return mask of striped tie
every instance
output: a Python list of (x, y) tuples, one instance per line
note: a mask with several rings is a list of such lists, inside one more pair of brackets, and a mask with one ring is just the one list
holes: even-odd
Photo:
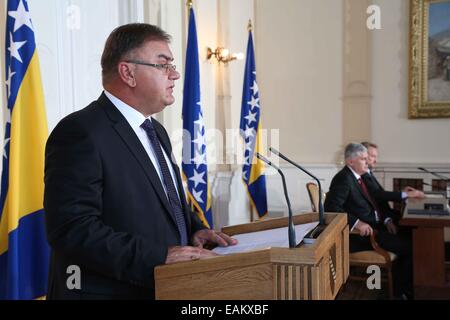
[(146, 132), (149, 138), (155, 152), (158, 161), (164, 184), (166, 188), (168, 199), (172, 209), (177, 225), (181, 238), (181, 245), (184, 246), (188, 244), (187, 237), (187, 231), (186, 224), (181, 203), (178, 196), (168, 165), (166, 161), (158, 138), (152, 123), (149, 119), (146, 119), (141, 126)]

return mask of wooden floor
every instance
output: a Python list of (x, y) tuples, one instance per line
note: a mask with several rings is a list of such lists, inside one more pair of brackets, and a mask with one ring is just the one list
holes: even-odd
[[(359, 280), (353, 280), (350, 276), (345, 285), (341, 289), (336, 299), (339, 300), (388, 300), (388, 292), (385, 281), (381, 283), (381, 290), (370, 290), (368, 289), (365, 281)], [(351, 267), (350, 274), (362, 276), (364, 271), (360, 268)]]
[[(338, 300), (388, 300), (389, 298), (386, 282), (381, 282), (381, 290), (369, 290), (366, 285), (366, 281), (357, 280), (353, 280), (352, 281), (351, 277), (341, 289), (341, 290), (336, 298)], [(447, 270), (446, 274), (447, 278), (447, 282), (450, 283), (450, 263), (446, 263)], [(363, 270), (351, 268), (351, 274), (362, 274)]]

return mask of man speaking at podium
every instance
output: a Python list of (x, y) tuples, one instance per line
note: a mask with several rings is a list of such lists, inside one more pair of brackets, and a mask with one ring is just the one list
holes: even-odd
[[(162, 264), (206, 258), (216, 255), (202, 247), (209, 242), (224, 246), (235, 244), (235, 240), (223, 234), (206, 229), (187, 205), (178, 166), (173, 161), (171, 144), (167, 133), (161, 124), (151, 117), (174, 102), (173, 91), (174, 83), (181, 77), (172, 63), (173, 57), (169, 46), (170, 36), (158, 27), (146, 24), (130, 24), (115, 29), (107, 40), (101, 61), (104, 91), (98, 99), (85, 108), (68, 116), (59, 123), (50, 136), (46, 148), (45, 185), (44, 205), (46, 213), (47, 237), (52, 249), (49, 277), (48, 299), (154, 299), (154, 267)], [(68, 285), (69, 271), (79, 269), (79, 284), (74, 287)]]

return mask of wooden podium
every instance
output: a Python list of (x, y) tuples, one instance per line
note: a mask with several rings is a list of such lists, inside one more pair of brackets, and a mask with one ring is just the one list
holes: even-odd
[[(156, 299), (185, 300), (315, 300), (334, 299), (343, 283), (347, 280), (349, 272), (348, 247), (349, 236), (346, 214), (325, 214), (327, 226), (314, 244), (309, 245), (303, 244), (294, 249), (274, 247), (262, 250), (234, 254), (206, 259), (155, 267), (155, 277)], [(287, 226), (287, 218), (278, 218), (224, 228), (223, 232), (233, 235), (272, 229)], [(294, 216), (294, 224), (301, 224), (318, 221), (317, 212)]]

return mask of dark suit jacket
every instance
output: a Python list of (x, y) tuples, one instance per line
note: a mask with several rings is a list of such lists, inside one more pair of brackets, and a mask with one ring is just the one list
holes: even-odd
[(386, 191), (384, 189), (373, 174), (366, 173), (362, 177), (369, 189), (371, 189), (371, 192), (376, 199), (380, 201), (388, 201), (401, 202), (402, 200), (402, 192)]
[(395, 192), (385, 191), (384, 189), (373, 174), (366, 173), (362, 177), (371, 194), (377, 202), (378, 207), (385, 213), (396, 221), (400, 219), (400, 213), (391, 208), (389, 204), (390, 201), (397, 202), (401, 202), (403, 201), (401, 192)]
[[(144, 148), (128, 122), (103, 93), (100, 98), (87, 107), (64, 118), (51, 133), (46, 148), (44, 205), (46, 213), (47, 237), (52, 249), (49, 278), (48, 299), (126, 299), (154, 298), (154, 267), (165, 263), (168, 247), (180, 244), (179, 232), (163, 187), (156, 171)], [(198, 230), (205, 228), (187, 206), (178, 166), (172, 162), (176, 175), (178, 188), (184, 209), (189, 238)], [(68, 277), (67, 268), (72, 265), (80, 266), (81, 272), (81, 289), (69, 290), (66, 285)], [(166, 130), (154, 119), (154, 126), (162, 146), (167, 154), (171, 155), (171, 145)]]
[(342, 170), (338, 172), (332, 180), (329, 191), (327, 194), (324, 205), (325, 212), (346, 212), (348, 215), (348, 221), (351, 228), (358, 219), (359, 219), (373, 226), (376, 226), (375, 209), (371, 201), (367, 198), (355, 177), (349, 168), (346, 165)]

